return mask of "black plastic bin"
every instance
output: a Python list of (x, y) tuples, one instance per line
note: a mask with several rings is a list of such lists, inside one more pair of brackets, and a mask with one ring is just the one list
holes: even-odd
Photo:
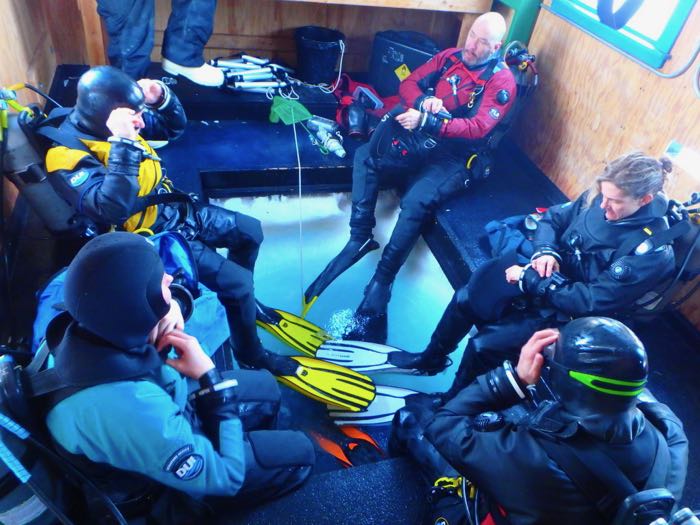
[(413, 31), (399, 31), (389, 30), (376, 33), (373, 44), (369, 70), (369, 82), (383, 98), (397, 94), (400, 82), (412, 71), (427, 61), (440, 50), (437, 45), (429, 36)]
[(297, 49), (297, 57), (298, 61), (297, 74), (302, 81), (315, 84), (333, 81), (336, 74), (335, 70), (341, 50), (341, 41), (345, 41), (345, 35), (339, 31), (317, 26), (304, 26), (295, 29), (295, 38)]

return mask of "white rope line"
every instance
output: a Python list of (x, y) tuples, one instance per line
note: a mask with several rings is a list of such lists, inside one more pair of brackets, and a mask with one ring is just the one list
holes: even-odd
[(303, 297), (304, 287), (304, 277), (303, 254), (303, 219), (302, 196), (302, 171), (300, 157), (300, 152), (296, 125), (296, 121), (294, 118), (294, 111), (292, 107), (293, 132), (297, 162), (298, 176), (298, 188), (299, 232), (299, 253), (300, 275), (300, 292)]

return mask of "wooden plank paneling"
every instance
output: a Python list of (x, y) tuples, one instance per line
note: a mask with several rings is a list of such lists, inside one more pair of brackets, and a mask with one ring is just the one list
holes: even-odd
[[(38, 86), (46, 88), (49, 84), (56, 64), (56, 60), (46, 22), (42, 14), (42, 0), (0, 0), (0, 32), (2, 45), (0, 45), (0, 85), (4, 86), (26, 81)], [(36, 96), (26, 91), (21, 91), (18, 96), (22, 102), (39, 101)]]
[[(700, 153), (700, 101), (693, 92), (692, 77), (698, 67), (697, 63), (684, 74), (674, 79), (662, 79), (544, 9), (540, 13), (530, 44), (531, 50), (536, 54), (541, 83), (532, 101), (520, 116), (515, 135), (520, 146), (527, 154), (568, 196), (573, 197), (590, 186), (606, 162), (637, 148), (654, 156), (661, 156), (672, 139)], [(665, 68), (666, 72), (674, 71), (686, 62), (700, 32), (700, 4), (696, 4), (672, 53), (673, 58)], [(691, 191), (700, 190), (700, 179), (677, 168), (667, 188), (671, 197), (685, 199)], [(700, 293), (682, 309), (687, 318), (700, 328)]]
[(354, 5), (385, 8), (415, 9), (424, 10), (447, 11), (465, 13), (482, 13), (488, 11), (491, 6), (491, 0), (457, 0), (455, 1), (443, 0), (342, 0), (285, 0), (295, 2), (308, 2), (328, 4), (337, 4), (344, 5), (350, 3)]
[[(605, 162), (635, 148), (656, 156), (662, 154), (670, 140), (675, 140), (700, 152), (700, 101), (693, 92), (691, 80), (697, 66), (676, 79), (662, 79), (585, 34), (549, 12), (542, 11), (531, 41), (531, 48), (537, 55), (541, 81), (537, 92), (519, 120), (517, 137), (520, 144), (536, 164), (569, 196), (576, 195), (588, 186)], [(699, 187), (700, 181), (679, 173), (670, 190), (671, 196), (682, 197)], [(700, 34), (700, 5), (697, 5), (684, 32)], [(674, 48), (674, 68), (687, 59), (690, 50)]]
[(85, 43), (85, 47), (86, 63), (91, 65), (106, 64), (107, 60), (105, 49), (105, 45), (106, 39), (103, 33), (101, 19), (97, 12), (96, 0), (77, 0), (77, 5), (82, 21), (82, 25), (81, 29)]
[[(51, 43), (50, 35), (42, 10), (42, 0), (0, 0), (0, 65), (0, 86), (5, 87), (18, 83), (27, 82), (47, 91), (56, 65), (56, 58)], [(8, 216), (16, 200), (18, 190), (3, 176), (3, 192), (2, 213)], [(17, 99), (24, 104), (32, 102), (43, 102), (39, 96), (27, 90), (20, 90)]]
[[(316, 25), (341, 30), (346, 36), (347, 51), (344, 68), (351, 71), (362, 71), (368, 68), (373, 37), (376, 32), (391, 29), (418, 31), (429, 35), (442, 47), (449, 47), (457, 41), (462, 16), (451, 12), (431, 12), (414, 9), (388, 9), (376, 7), (325, 5), (303, 1), (251, 0), (220, 0), (217, 7), (213, 34), (205, 51), (205, 58), (230, 55), (242, 51), (283, 61), (292, 65), (296, 64), (296, 50), (294, 40), (294, 29), (306, 25)], [(162, 38), (170, 8), (170, 0), (157, 0), (155, 47), (152, 54), (153, 61), (160, 61)], [(477, 15), (465, 15), (469, 23)]]

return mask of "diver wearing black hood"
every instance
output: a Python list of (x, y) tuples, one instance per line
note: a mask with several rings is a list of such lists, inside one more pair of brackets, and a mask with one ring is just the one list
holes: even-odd
[[(168, 322), (162, 323), (171, 313), (170, 278), (151, 242), (138, 235), (118, 232), (101, 235), (85, 244), (69, 267), (64, 285), (66, 312), (52, 320), (47, 330), (47, 342), (56, 361), (53, 370), (67, 387), (52, 394), (46, 421), (54, 441), (88, 471), (109, 494), (120, 500), (138, 497), (156, 482), (160, 499), (149, 512), (157, 523), (191, 522), (209, 508), (197, 501), (206, 496), (225, 496), (215, 506), (234, 505), (243, 500), (248, 504), (275, 497), (297, 487), (306, 479), (314, 462), (314, 449), (308, 438), (300, 432), (255, 429), (275, 427), (281, 396), (274, 377), (266, 371), (231, 371), (222, 377), (195, 338)], [(189, 394), (188, 378), (199, 381), (199, 388)], [(165, 358), (169, 346), (173, 346), (178, 358)]]
[[(422, 415), (422, 424), (415, 424), (419, 412), (409, 403), (394, 418), (394, 439), (402, 443), (421, 464), (428, 476), (445, 475), (445, 461), (476, 486), (485, 497), (480, 508), (499, 525), (585, 525), (611, 522), (610, 516), (602, 517), (607, 510), (615, 512), (622, 502), (609, 494), (604, 502), (590, 500), (585, 488), (581, 488), (572, 480), (575, 476), (551, 457), (543, 442), (555, 442), (561, 447), (595, 451), (608, 457), (637, 489), (667, 488), (679, 502), (685, 482), (688, 456), (688, 442), (681, 423), (668, 407), (652, 400), (639, 398), (647, 381), (648, 367), (645, 349), (635, 334), (620, 322), (603, 317), (586, 317), (569, 322), (559, 333), (552, 329), (536, 332), (521, 350), (517, 368), (508, 363), (481, 376), (436, 412), (432, 421)], [(529, 397), (527, 386), (539, 382), (543, 367), (550, 367), (549, 384), (556, 400), (542, 402), (534, 411), (525, 402)], [(528, 414), (514, 422), (509, 418), (507, 409), (516, 405)], [(591, 462), (588, 466), (594, 473), (609, 468), (607, 464)], [(669, 461), (656, 466), (657, 457), (665, 457), (668, 451)]]
[[(265, 351), (257, 335), (253, 272), (263, 234), (260, 222), (256, 218), (204, 203), (175, 189), (164, 173), (158, 156), (143, 137), (156, 140), (174, 140), (183, 133), (187, 121), (183, 108), (174, 93), (161, 82), (143, 79), (137, 83), (122, 71), (109, 66), (98, 66), (87, 71), (79, 80), (76, 106), (59, 128), (61, 135), (47, 154), (46, 165), (54, 187), (79, 214), (92, 220), (101, 233), (115, 227), (132, 232), (155, 233), (178, 230), (188, 240), (196, 261), (200, 281), (217, 294), (226, 311), (237, 359), (250, 366), (275, 370), (278, 357)], [(216, 248), (228, 248), (227, 258), (218, 254)]]

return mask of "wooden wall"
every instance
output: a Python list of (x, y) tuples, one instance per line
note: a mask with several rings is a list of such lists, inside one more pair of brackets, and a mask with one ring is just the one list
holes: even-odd
[[(637, 148), (654, 156), (661, 156), (672, 139), (700, 153), (700, 100), (694, 93), (691, 81), (699, 66), (697, 61), (686, 73), (675, 79), (663, 79), (650, 72), (546, 10), (541, 10), (529, 45), (537, 55), (540, 83), (533, 102), (520, 116), (516, 135), (519, 145), (533, 161), (570, 197), (576, 196), (590, 185), (606, 162)], [(663, 69), (666, 73), (675, 71), (687, 62), (700, 34), (700, 3), (697, 3), (672, 52), (672, 58)], [(700, 191), (700, 177), (677, 169), (668, 187), (671, 197), (685, 199), (691, 191)], [(687, 318), (700, 329), (700, 292), (682, 309)]]
[[(40, 0), (0, 0), (0, 64), (0, 86), (4, 87), (21, 82), (27, 82), (47, 89), (57, 63), (46, 21), (42, 12), (44, 2)], [(26, 91), (21, 91), (19, 100), (24, 103), (38, 99)]]
[[(296, 52), (294, 40), (294, 28), (307, 25), (316, 25), (341, 30), (346, 36), (346, 50), (345, 68), (350, 71), (363, 71), (367, 69), (374, 35), (377, 31), (392, 29), (420, 31), (429, 35), (437, 41), (440, 47), (448, 47), (454, 45), (458, 37), (462, 16), (472, 18), (477, 15), (459, 15), (455, 13), (404, 9), (327, 5), (270, 0), (218, 0), (214, 31), (205, 51), (206, 58), (226, 56), (242, 51), (255, 55), (283, 61), (292, 65), (296, 65)], [(160, 61), (162, 37), (170, 10), (170, 0), (157, 0), (155, 47), (152, 56), (154, 61)]]
[[(0, 80), (0, 86), (5, 87), (24, 82), (31, 84), (48, 93), (56, 66), (61, 63), (104, 63), (101, 29), (95, 7), (95, 0), (0, 0)], [(7, 216), (16, 199), (17, 189), (3, 178), (4, 195), (3, 210)], [(17, 92), (18, 100), (23, 104), (44, 101), (39, 95), (25, 89)]]
[[(56, 65), (56, 59), (46, 21), (42, 11), (44, 2), (40, 0), (0, 0), (0, 79), (0, 86), (4, 87), (25, 82), (47, 90)], [(3, 194), (2, 211), (7, 216), (16, 198), (17, 189), (3, 177)], [(26, 89), (18, 92), (18, 100), (23, 104), (39, 101), (39, 97)]]

